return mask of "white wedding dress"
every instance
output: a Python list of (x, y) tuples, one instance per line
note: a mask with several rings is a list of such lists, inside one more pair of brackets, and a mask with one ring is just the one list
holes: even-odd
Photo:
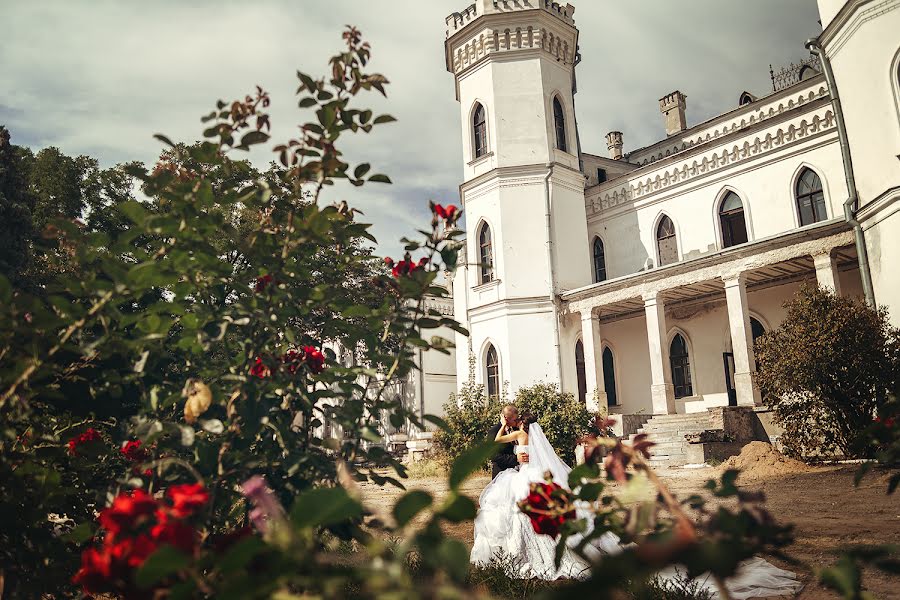
[[(590, 566), (570, 551), (566, 551), (558, 570), (554, 563), (556, 540), (546, 535), (537, 534), (533, 529), (527, 516), (519, 510), (517, 503), (526, 497), (531, 483), (544, 480), (544, 474), (549, 470), (555, 483), (567, 488), (570, 469), (556, 454), (537, 423), (529, 425), (529, 445), (516, 447), (516, 453), (528, 451), (529, 463), (500, 472), (480, 495), (480, 505), (474, 527), (474, 543), (470, 558), (472, 564), (485, 566), (503, 557), (508, 561), (506, 567), (513, 570), (511, 574), (522, 578), (559, 579), (584, 579), (590, 575)], [(726, 581), (729, 594), (735, 600), (795, 595), (803, 586), (793, 573), (779, 568), (760, 558), (752, 558), (742, 564), (737, 573)], [(602, 555), (622, 552), (617, 535), (608, 532), (595, 541), (591, 559), (602, 559)], [(695, 580), (716, 599), (720, 597), (714, 579), (703, 574)], [(675, 567), (659, 572), (661, 581), (680, 577)], [(581, 538), (574, 536), (568, 540), (570, 546), (577, 544)], [(579, 517), (589, 517), (588, 511), (579, 511)]]

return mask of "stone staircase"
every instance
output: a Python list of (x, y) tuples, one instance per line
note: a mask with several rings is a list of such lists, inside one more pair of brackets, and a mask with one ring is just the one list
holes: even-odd
[(649, 434), (649, 440), (657, 444), (650, 449), (651, 455), (650, 464), (654, 467), (671, 467), (684, 465), (693, 462), (689, 459), (688, 452), (689, 443), (685, 439), (685, 434), (697, 434), (714, 428), (708, 412), (701, 413), (658, 415), (651, 418), (634, 434), (630, 435), (628, 439), (632, 441), (637, 434), (644, 433)]

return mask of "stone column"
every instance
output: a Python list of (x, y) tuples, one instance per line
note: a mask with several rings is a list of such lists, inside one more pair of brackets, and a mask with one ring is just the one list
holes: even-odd
[(645, 306), (645, 312), (651, 372), (651, 396), (653, 415), (676, 413), (674, 393), (669, 362), (669, 350), (667, 340), (667, 331), (664, 310), (665, 306), (659, 292), (643, 295)]
[(817, 282), (820, 287), (832, 290), (836, 295), (840, 295), (840, 289), (839, 276), (835, 257), (829, 252), (813, 255), (813, 259), (815, 268)]
[(723, 279), (724, 283), (735, 370), (734, 383), (738, 405), (752, 406), (761, 404), (761, 397), (756, 383), (755, 360), (754, 356), (752, 334), (746, 290), (745, 273), (734, 277)]
[(581, 313), (582, 339), (585, 363), (586, 397), (587, 408), (592, 411), (608, 410), (608, 402), (602, 375), (600, 350), (601, 346), (599, 332), (599, 319), (594, 316), (592, 309), (586, 309)]

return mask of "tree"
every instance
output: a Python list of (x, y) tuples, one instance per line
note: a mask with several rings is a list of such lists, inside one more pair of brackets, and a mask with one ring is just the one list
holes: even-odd
[(799, 456), (840, 452), (848, 456), (868, 456), (872, 450), (859, 434), (869, 428), (900, 379), (900, 330), (890, 326), (886, 308), (873, 309), (857, 298), (838, 296), (825, 289), (804, 286), (785, 306), (787, 314), (781, 325), (758, 340), (756, 351), (759, 385), (774, 410), (775, 421), (785, 429), (782, 440), (787, 452)]
[(18, 283), (30, 260), (30, 241), (34, 231), (33, 221), (34, 199), (29, 190), (27, 183), (27, 176), (22, 159), (16, 147), (11, 144), (9, 131), (0, 125), (0, 274), (4, 275), (14, 283)]

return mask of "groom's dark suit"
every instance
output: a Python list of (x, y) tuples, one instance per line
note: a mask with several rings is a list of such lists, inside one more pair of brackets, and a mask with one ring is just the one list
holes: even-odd
[[(502, 445), (498, 453), (491, 459), (492, 467), (492, 478), (495, 478), (501, 471), (518, 466), (518, 462), (514, 450), (515, 446), (512, 442)], [(493, 440), (502, 426), (498, 423), (490, 429), (488, 439)]]

